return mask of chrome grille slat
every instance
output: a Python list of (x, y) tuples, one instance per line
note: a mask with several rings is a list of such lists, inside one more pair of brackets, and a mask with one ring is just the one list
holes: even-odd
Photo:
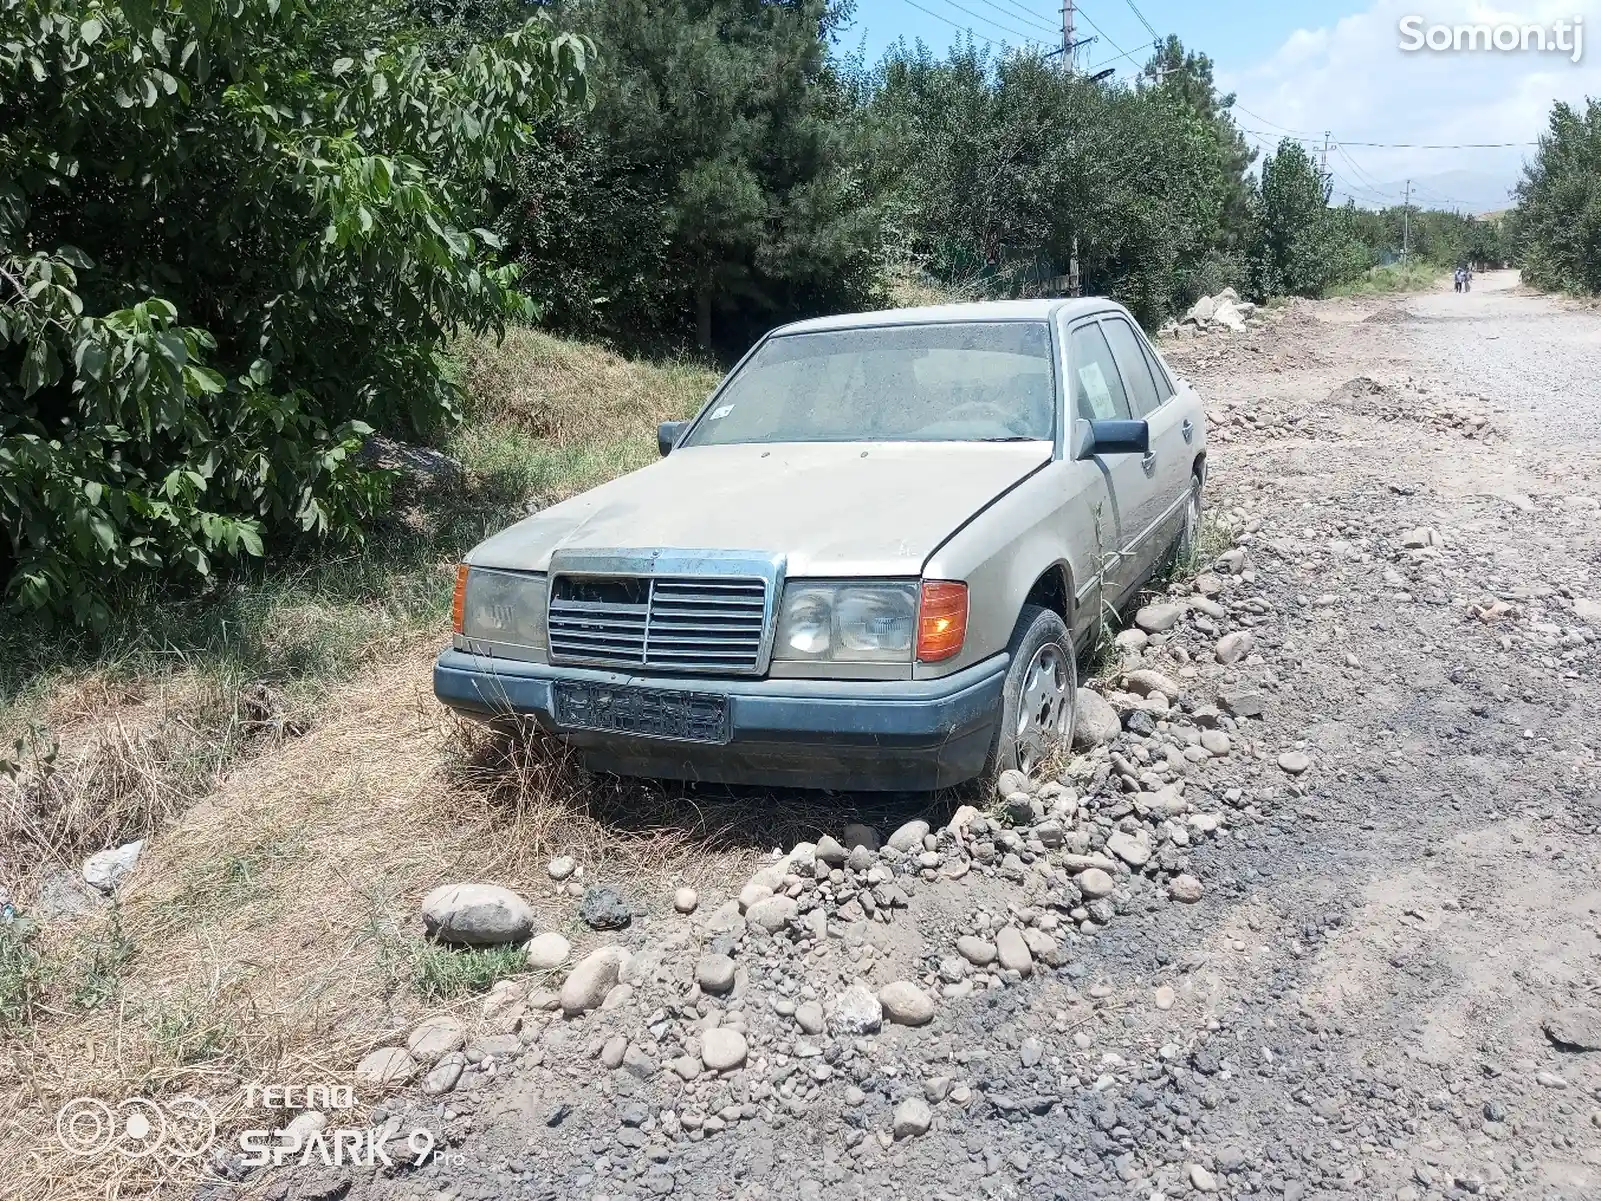
[(624, 574), (566, 574), (553, 571), (547, 621), (549, 648), (552, 661), (624, 668), (655, 668), (722, 671), (747, 674), (758, 670), (765, 644), (770, 598), (765, 579), (743, 576), (656, 576)]

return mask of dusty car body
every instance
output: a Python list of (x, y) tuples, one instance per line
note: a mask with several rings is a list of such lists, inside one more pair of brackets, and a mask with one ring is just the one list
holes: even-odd
[(1165, 559), (1188, 546), (1198, 523), (1206, 460), (1205, 413), (1195, 393), (1168, 370), (1125, 309), (1105, 300), (1073, 299), (939, 306), (830, 317), (777, 328), (751, 350), (691, 421), (662, 426), (662, 460), (527, 518), (472, 549), (458, 573), (453, 644), (436, 660), (435, 693), (443, 703), (478, 717), (529, 717), (578, 748), (588, 766), (620, 774), (840, 789), (933, 789), (1009, 766), (1030, 767), (1072, 734), (1078, 653), (1095, 635), (1104, 604), (1120, 606)]

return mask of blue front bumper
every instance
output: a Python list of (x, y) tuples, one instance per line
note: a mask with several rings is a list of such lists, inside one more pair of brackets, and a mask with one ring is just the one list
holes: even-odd
[[(522, 662), (447, 649), (438, 657), (434, 673), (434, 693), (445, 705), (480, 718), (527, 716), (581, 750), (586, 767), (618, 774), (729, 783), (855, 790), (918, 790), (948, 787), (981, 773), (994, 738), (1008, 658), (1004, 653), (939, 680), (845, 681), (650, 676)], [(556, 680), (716, 694), (728, 697), (730, 738), (726, 743), (701, 743), (567, 727), (557, 721), (551, 689)]]

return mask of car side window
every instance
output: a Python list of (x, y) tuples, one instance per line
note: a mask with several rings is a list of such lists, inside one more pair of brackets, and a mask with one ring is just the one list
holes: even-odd
[(1070, 336), (1071, 384), (1077, 416), (1085, 420), (1127, 420), (1131, 418), (1129, 401), (1110, 348), (1098, 325), (1092, 323), (1075, 328)]
[(1140, 343), (1155, 382), (1159, 398), (1163, 402), (1175, 395), (1176, 390), (1164, 366), (1148, 341), (1141, 337)]
[(1101, 322), (1131, 395), (1135, 417), (1148, 418), (1161, 404), (1162, 397), (1157, 388), (1150, 365), (1140, 345), (1141, 339), (1128, 322), (1121, 318), (1111, 318)]

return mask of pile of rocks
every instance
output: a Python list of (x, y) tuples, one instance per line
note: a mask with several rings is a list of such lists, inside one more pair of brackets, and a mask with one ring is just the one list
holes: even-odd
[(1261, 322), (1257, 315), (1258, 305), (1241, 299), (1234, 287), (1227, 287), (1215, 296), (1201, 296), (1177, 322), (1170, 322), (1162, 327), (1161, 334), (1168, 337), (1192, 337), (1197, 334), (1219, 332), (1237, 333), (1259, 326)]

